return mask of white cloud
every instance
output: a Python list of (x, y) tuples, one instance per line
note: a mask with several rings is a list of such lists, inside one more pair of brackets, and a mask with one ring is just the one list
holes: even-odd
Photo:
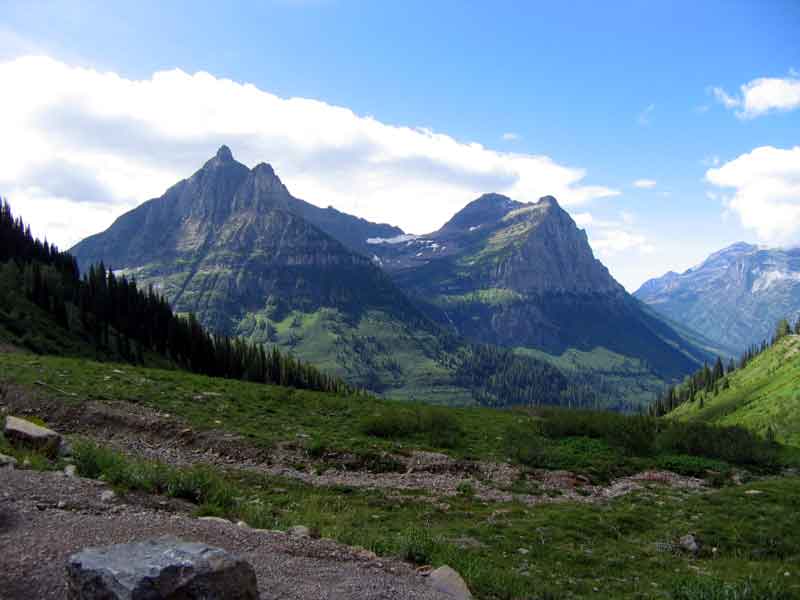
[[(466, 143), (427, 129), (387, 125), (371, 117), (360, 116), (347, 109), (304, 98), (281, 98), (252, 86), (201, 72), (191, 75), (180, 70), (162, 71), (145, 80), (128, 80), (115, 73), (75, 67), (44, 57), (24, 57), (0, 63), (0, 80), (10, 93), (0, 94), (0, 191), (39, 233), (62, 245), (110, 224), (113, 217), (143, 201), (162, 194), (167, 187), (195, 171), (225, 142), (240, 161), (250, 165), (263, 161), (271, 163), (294, 195), (322, 206), (330, 205), (371, 220), (394, 223), (411, 232), (422, 233), (439, 228), (454, 212), (483, 192), (496, 191), (527, 202), (552, 193), (564, 206), (577, 206), (599, 197), (618, 195), (617, 191), (601, 185), (586, 185), (584, 169), (559, 164), (547, 156), (495, 151), (476, 143)], [(79, 225), (76, 215), (89, 221)]]
[(598, 219), (590, 213), (576, 213), (573, 218), (579, 227), (586, 228), (593, 249), (601, 259), (607, 260), (622, 252), (636, 251), (642, 254), (649, 254), (654, 251), (654, 247), (648, 240), (646, 236), (635, 230), (636, 217), (631, 213), (626, 211), (621, 211), (616, 219)]
[(774, 245), (800, 241), (800, 145), (787, 150), (764, 145), (706, 172), (705, 179), (710, 183), (721, 188), (733, 188), (733, 195), (723, 199), (728, 210), (738, 216), (743, 226), (754, 230), (762, 243)]
[(656, 187), (656, 181), (651, 179), (639, 179), (633, 182), (633, 184), (635, 187), (643, 189), (650, 189)]
[(507, 132), (502, 134), (502, 139), (506, 141), (517, 141), (521, 139), (521, 137), (518, 133), (512, 132)]
[(728, 109), (740, 109), (735, 112), (739, 118), (748, 119), (778, 111), (788, 111), (800, 108), (800, 80), (793, 74), (788, 78), (758, 78), (740, 86), (740, 94), (736, 96), (729, 95), (724, 89), (717, 87), (712, 88), (712, 92), (715, 98)]

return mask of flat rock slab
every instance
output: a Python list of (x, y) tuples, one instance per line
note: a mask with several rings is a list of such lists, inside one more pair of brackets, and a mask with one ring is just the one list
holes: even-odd
[(102, 548), (89, 548), (70, 556), (67, 565), (68, 600), (254, 600), (258, 598), (256, 575), (250, 564), (220, 548), (201, 543), (188, 542), (172, 537), (134, 543), (114, 545)]
[(24, 419), (8, 416), (5, 421), (4, 434), (9, 443), (16, 446), (23, 446), (52, 455), (57, 454), (62, 440), (61, 436), (57, 433), (45, 427), (40, 426)]

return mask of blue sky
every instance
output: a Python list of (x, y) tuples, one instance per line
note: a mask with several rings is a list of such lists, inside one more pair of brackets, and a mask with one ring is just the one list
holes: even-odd
[[(597, 254), (628, 289), (669, 269), (683, 270), (725, 245), (741, 240), (773, 245), (800, 242), (800, 149), (800, 105), (793, 96), (800, 68), (800, 1), (712, 2), (350, 2), (343, 0), (277, 0), (273, 2), (24, 2), (0, 1), (0, 62), (43, 54), (64, 67), (114, 73), (124, 81), (149, 81), (157, 71), (207, 72), (219, 89), (221, 79), (250, 84), (281, 99), (308, 97), (394, 127), (420, 128), (447, 136), (462, 146), (453, 159), (439, 142), (435, 149), (420, 149), (400, 132), (385, 131), (367, 145), (380, 156), (396, 142), (409, 166), (405, 177), (397, 162), (376, 182), (352, 173), (358, 165), (374, 164), (374, 157), (342, 165), (349, 155), (362, 151), (352, 136), (307, 148), (300, 139), (283, 156), (278, 145), (249, 139), (240, 124), (228, 124), (200, 137), (131, 109), (132, 122), (147, 121), (182, 157), (160, 160), (159, 168), (144, 169), (148, 146), (108, 142), (89, 156), (69, 147), (67, 121), (84, 122), (46, 106), (26, 120), (50, 114), (46, 122), (61, 136), (51, 144), (42, 125), (33, 133), (19, 126), (15, 154), (31, 153), (31, 161), (0, 172), (0, 190), (37, 229), (65, 246), (97, 227), (191, 171), (229, 131), (237, 131), (229, 145), (248, 164), (263, 160), (275, 164), (289, 189), (308, 200), (397, 224), (421, 234), (482, 191), (514, 192), (527, 202), (551, 186), (579, 223), (586, 227)], [(537, 186), (538, 166), (526, 166), (527, 184), (510, 185), (504, 175), (516, 172), (507, 155), (547, 157), (556, 165), (580, 171), (580, 178), (544, 170)], [(25, 62), (25, 69), (8, 70), (4, 76), (31, 93), (47, 94), (55, 67)], [(470, 142), (482, 145), (498, 163), (488, 176), (468, 149)], [(77, 164), (108, 170), (108, 176), (77, 176)], [(32, 181), (32, 173), (61, 184), (56, 191)], [(271, 119), (266, 108), (257, 108), (250, 117), (256, 124)], [(41, 162), (41, 147), (61, 148), (46, 164)], [(60, 212), (85, 215), (85, 231)], [(29, 84), (24, 73), (42, 73), (38, 85)], [(94, 107), (92, 126), (105, 114), (104, 106)], [(78, 91), (68, 90), (52, 96), (73, 100)], [(331, 166), (313, 172), (314, 157)], [(130, 182), (127, 194), (119, 191), (125, 172)], [(97, 128), (98, 134), (113, 138), (112, 127)], [(80, 196), (96, 190), (98, 199), (88, 202)], [(114, 84), (89, 78), (85, 86)], [(75, 100), (83, 112), (91, 98)], [(753, 82), (751, 98), (741, 86)], [(771, 227), (768, 219), (781, 220), (782, 227)], [(228, 96), (219, 91), (221, 111)], [(442, 164), (450, 180), (442, 184)]]

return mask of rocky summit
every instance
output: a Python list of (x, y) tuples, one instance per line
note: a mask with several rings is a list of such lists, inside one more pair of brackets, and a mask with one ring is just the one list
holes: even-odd
[(739, 242), (709, 256), (705, 261), (681, 274), (670, 272), (659, 278), (649, 280), (635, 293), (636, 297), (671, 319), (679, 320), (726, 349), (728, 354), (736, 357), (750, 345), (759, 344), (773, 335), (776, 322), (783, 318), (796, 319), (800, 314), (800, 248), (787, 249), (767, 248)]
[[(369, 222), (329, 209), (321, 209), (292, 196), (271, 166), (263, 162), (250, 169), (237, 161), (225, 145), (192, 176), (119, 218), (108, 230), (84, 240), (71, 250), (83, 268), (100, 262), (163, 293), (177, 312), (194, 313), (202, 324), (213, 331), (281, 347), (359, 386), (404, 397), (447, 390), (447, 402), (463, 402), (474, 398), (474, 386), (496, 372), (500, 353), (483, 352), (477, 368), (474, 351), (461, 352), (466, 344), (479, 343), (560, 355), (571, 349), (611, 353), (617, 363), (632, 360), (636, 378), (674, 379), (692, 371), (702, 354), (662, 321), (641, 309), (593, 255), (586, 235), (550, 195), (534, 203), (522, 203), (499, 194), (486, 194), (468, 204), (435, 233), (423, 236), (408, 235), (398, 228)], [(539, 365), (526, 365), (525, 371), (540, 370)], [(539, 356), (517, 360), (542, 360)]]
[(586, 235), (551, 195), (532, 203), (521, 203), (499, 194), (486, 194), (468, 204), (438, 231), (409, 240), (382, 240), (373, 242), (375, 258), (390, 273), (398, 284), (431, 318), (460, 335), (480, 342), (542, 350), (559, 355), (571, 348), (587, 351), (602, 348), (644, 361), (663, 377), (675, 377), (686, 371), (703, 355), (668, 325), (644, 311), (594, 256)]

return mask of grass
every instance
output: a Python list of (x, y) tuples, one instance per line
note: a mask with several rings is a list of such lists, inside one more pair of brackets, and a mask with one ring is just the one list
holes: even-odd
[[(103, 478), (121, 491), (137, 490), (184, 498), (198, 504), (196, 514), (221, 516), (260, 528), (284, 529), (301, 523), (317, 534), (417, 564), (450, 565), (463, 575), (478, 598), (497, 600), (582, 597), (706, 599), (795, 598), (800, 592), (800, 533), (795, 526), (800, 504), (800, 478), (776, 478), (699, 495), (657, 486), (599, 505), (572, 503), (546, 504), (531, 508), (515, 503), (487, 503), (476, 501), (466, 488), (443, 505), (403, 492), (384, 493), (337, 487), (311, 487), (292, 481), (251, 474), (235, 474), (205, 467), (175, 468), (130, 458), (87, 442), (75, 444), (76, 464), (81, 475)], [(701, 549), (697, 557), (677, 551), (664, 551), (689, 531), (698, 539)], [(467, 538), (474, 542), (465, 546), (460, 540)]]
[[(462, 484), (455, 496), (439, 498), (415, 491), (380, 492), (340, 486), (311, 487), (297, 481), (205, 467), (179, 468), (128, 457), (90, 443), (76, 443), (73, 457), (81, 474), (104, 479), (121, 491), (136, 490), (187, 499), (196, 504), (196, 513), (244, 521), (256, 528), (283, 529), (300, 524), (325, 537), (417, 563), (449, 564), (464, 576), (479, 599), (516, 600), (535, 598), (782, 598), (800, 595), (800, 535), (795, 522), (800, 510), (800, 477), (775, 477), (751, 482), (742, 487), (724, 486), (701, 493), (655, 486), (600, 504), (565, 502), (528, 506), (515, 502), (484, 502), (475, 496), (473, 484)], [(285, 441), (303, 444), (312, 460), (326, 461), (326, 454), (344, 449), (354, 457), (352, 469), (380, 471), (402, 468), (389, 454), (421, 449), (444, 451), (454, 456), (520, 463), (587, 474), (596, 482), (648, 468), (667, 468), (688, 474), (726, 473), (733, 467), (728, 460), (700, 455), (715, 444), (694, 446), (695, 438), (726, 439), (727, 431), (704, 425), (700, 430), (663, 420), (653, 428), (651, 420), (604, 413), (580, 413), (564, 410), (504, 411), (476, 408), (447, 409), (365, 398), (346, 397), (216, 379), (181, 372), (20, 353), (0, 354), (0, 381), (57, 398), (66, 403), (127, 400), (187, 419), (197, 429), (219, 428), (242, 435), (261, 447)], [(702, 546), (697, 558), (671, 549), (684, 534), (693, 533)], [(511, 487), (514, 493), (546, 495), (532, 482), (519, 480)], [(691, 432), (666, 441), (658, 439), (664, 431)], [(454, 441), (437, 437), (440, 430), (451, 431)], [(43, 458), (39, 468), (59, 468)], [(0, 437), (0, 453), (9, 447)], [(676, 442), (693, 441), (681, 450)]]
[(704, 395), (702, 405), (699, 400), (683, 404), (670, 414), (670, 418), (681, 420), (696, 420), (723, 425), (740, 425), (764, 435), (772, 428), (777, 439), (793, 446), (800, 446), (800, 336), (792, 335), (785, 338), (753, 359), (744, 369), (736, 371), (724, 378), (719, 393)]
[[(207, 377), (174, 370), (153, 369), (71, 358), (0, 352), (0, 384), (17, 384), (37, 393), (45, 393), (66, 403), (128, 401), (178, 416), (198, 430), (220, 429), (239, 434), (255, 446), (269, 448), (282, 441), (305, 445), (312, 459), (320, 458), (328, 451), (354, 453), (359, 457), (359, 465), (375, 470), (394, 470), (384, 457), (388, 453), (406, 453), (411, 449), (441, 451), (458, 458), (503, 461), (510, 458), (529, 465), (585, 471), (601, 481), (663, 464), (664, 456), (693, 456), (735, 464), (745, 464), (753, 448), (761, 448), (759, 440), (747, 435), (705, 426), (683, 426), (663, 421), (656, 426), (652, 419), (615, 414), (549, 409), (531, 411), (478, 408), (440, 408), (366, 397), (350, 397)], [(750, 444), (741, 457), (733, 453), (736, 446), (726, 447), (733, 436)], [(800, 465), (800, 455), (783, 449), (786, 456)]]

